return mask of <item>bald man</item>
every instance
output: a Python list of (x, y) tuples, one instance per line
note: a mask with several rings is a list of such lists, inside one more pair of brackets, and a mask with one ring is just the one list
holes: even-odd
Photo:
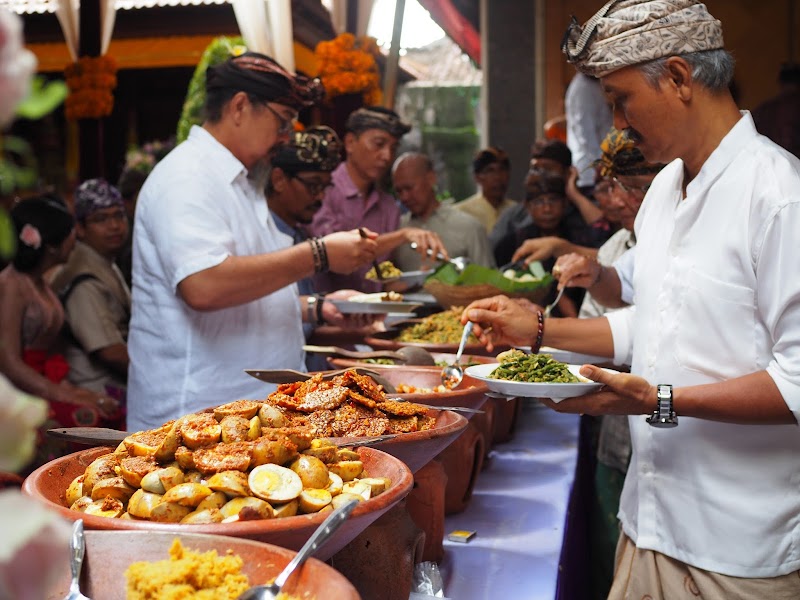
[[(453, 205), (440, 203), (436, 196), (436, 176), (431, 160), (426, 155), (419, 153), (407, 153), (400, 156), (394, 164), (392, 172), (395, 194), (410, 212), (402, 216), (400, 226), (424, 229), (438, 234), (450, 256), (463, 256), (480, 265), (490, 267), (495, 266), (485, 229), (477, 219), (459, 210)], [(419, 254), (407, 246), (397, 247), (393, 254), (393, 261), (403, 272), (419, 270), (423, 264)]]

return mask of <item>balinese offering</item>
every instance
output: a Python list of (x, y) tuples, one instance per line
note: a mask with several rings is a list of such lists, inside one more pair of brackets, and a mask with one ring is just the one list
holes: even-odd
[[(449, 310), (428, 316), (418, 323), (404, 329), (400, 333), (395, 339), (402, 342), (408, 342), (438, 344), (459, 344), (463, 330), (460, 318), (464, 307), (453, 307)], [(479, 343), (475, 336), (471, 335), (467, 343), (472, 344)]]
[(496, 357), (501, 364), (492, 372), (491, 377), (497, 379), (533, 383), (583, 383), (587, 380), (582, 380), (570, 372), (567, 364), (557, 361), (547, 354), (528, 354), (515, 349), (501, 353)]
[(74, 510), (99, 516), (176, 523), (200, 524), (286, 517), (332, 509), (351, 496), (365, 501), (385, 491), (392, 483), (386, 478), (369, 478), (357, 453), (317, 437), (371, 435), (429, 429), (436, 423), (423, 406), (389, 400), (373, 379), (349, 371), (328, 382), (317, 376), (305, 382), (283, 385), (265, 401), (239, 400), (205, 412), (188, 415), (157, 429), (130, 434), (114, 452), (96, 458), (81, 475), (72, 481), (65, 493), (66, 505)]

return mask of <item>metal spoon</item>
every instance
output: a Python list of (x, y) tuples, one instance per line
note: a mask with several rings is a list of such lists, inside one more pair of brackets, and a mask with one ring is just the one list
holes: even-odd
[(334, 509), (331, 513), (316, 530), (295, 556), (271, 584), (255, 586), (240, 595), (236, 600), (275, 600), (295, 569), (299, 567), (321, 546), (333, 535), (346, 520), (359, 501), (353, 499)]
[[(459, 273), (461, 273), (471, 261), (468, 257), (460, 256), (449, 259), (446, 259), (444, 255), (440, 252), (434, 256), (433, 250), (429, 248), (425, 251), (427, 256), (435, 258), (435, 260), (442, 262), (448, 262), (454, 266)], [(412, 250), (417, 250), (418, 246), (417, 242), (412, 242), (410, 246)]]
[(449, 389), (457, 387), (463, 379), (464, 374), (463, 369), (460, 365), (460, 360), (468, 339), (473, 329), (473, 324), (470, 320), (465, 326), (462, 335), (457, 352), (454, 364), (446, 366), (442, 369), (441, 378), (443, 385)]
[(72, 578), (69, 591), (63, 600), (91, 600), (81, 592), (79, 585), (79, 580), (85, 554), (84, 528), (82, 519), (78, 519), (73, 523), (72, 534), (70, 541), (70, 549), (71, 553), (70, 562), (71, 572)]

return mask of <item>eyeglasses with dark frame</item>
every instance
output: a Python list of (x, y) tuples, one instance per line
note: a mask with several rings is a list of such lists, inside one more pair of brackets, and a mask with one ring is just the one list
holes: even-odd
[(294, 129), (295, 118), (288, 118), (283, 115), (271, 107), (268, 102), (263, 104), (276, 118), (279, 122), (278, 135), (289, 135)]
[(613, 177), (611, 183), (610, 191), (616, 188), (625, 193), (631, 194), (639, 191), (642, 195), (645, 195), (649, 189), (651, 187), (652, 183), (640, 186), (627, 185), (622, 183), (617, 177)]
[(526, 203), (536, 207), (551, 206), (557, 206), (563, 202), (563, 198), (559, 197), (551, 196), (534, 196), (532, 197), (526, 197), (525, 200)]
[(299, 181), (305, 188), (312, 198), (315, 198), (324, 194), (326, 190), (333, 186), (333, 182), (326, 182), (308, 180), (298, 175), (292, 175), (291, 177)]

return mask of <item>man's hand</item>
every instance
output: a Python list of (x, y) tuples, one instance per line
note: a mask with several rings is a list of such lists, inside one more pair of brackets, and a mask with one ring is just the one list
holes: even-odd
[(333, 303), (327, 300), (346, 300), (354, 296), (362, 294), (362, 292), (355, 290), (347, 289), (345, 290), (337, 290), (326, 295), (322, 307), (323, 318), (326, 324), (341, 327), (345, 329), (361, 329), (385, 318), (385, 315), (369, 314), (343, 314), (339, 310)]
[(434, 232), (419, 228), (406, 227), (402, 230), (405, 235), (405, 239), (407, 243), (417, 243), (416, 251), (422, 256), (423, 261), (429, 257), (436, 257), (438, 253), (443, 255), (445, 259), (449, 259), (449, 255), (440, 237)]
[(555, 256), (559, 256), (563, 253), (562, 249), (567, 240), (554, 236), (549, 236), (545, 237), (535, 238), (525, 240), (514, 253), (512, 259), (515, 262), (521, 259), (525, 258), (525, 265), (535, 261), (543, 261)]
[(598, 392), (562, 400), (557, 403), (549, 399), (541, 398), (542, 403), (558, 412), (597, 415), (635, 415), (650, 414), (656, 405), (656, 387), (650, 384), (643, 378), (626, 373), (610, 373), (599, 367), (591, 365), (584, 365), (580, 371), (581, 375), (598, 383), (602, 383), (604, 387)]
[(599, 279), (603, 268), (596, 260), (580, 254), (570, 253), (559, 257), (554, 266), (552, 272), (553, 276), (559, 281), (558, 285), (559, 289), (567, 284), (571, 287), (591, 288)]
[(571, 166), (567, 177), (565, 190), (567, 198), (574, 203), (574, 198), (581, 192), (578, 188), (577, 183), (579, 176), (579, 171), (576, 166)]
[(461, 317), (462, 324), (472, 321), (475, 325), (473, 332), (486, 347), (489, 352), (493, 351), (496, 345), (506, 344), (521, 346), (530, 345), (537, 333), (538, 323), (535, 313), (539, 308), (530, 303), (520, 303), (505, 296), (497, 296), (476, 301), (467, 306)]
[(377, 249), (376, 239), (378, 235), (366, 229), (368, 237), (362, 238), (358, 230), (342, 232), (336, 232), (328, 235), (323, 238), (328, 257), (329, 267), (332, 272), (342, 274), (347, 274), (351, 273), (360, 267), (374, 260)]

